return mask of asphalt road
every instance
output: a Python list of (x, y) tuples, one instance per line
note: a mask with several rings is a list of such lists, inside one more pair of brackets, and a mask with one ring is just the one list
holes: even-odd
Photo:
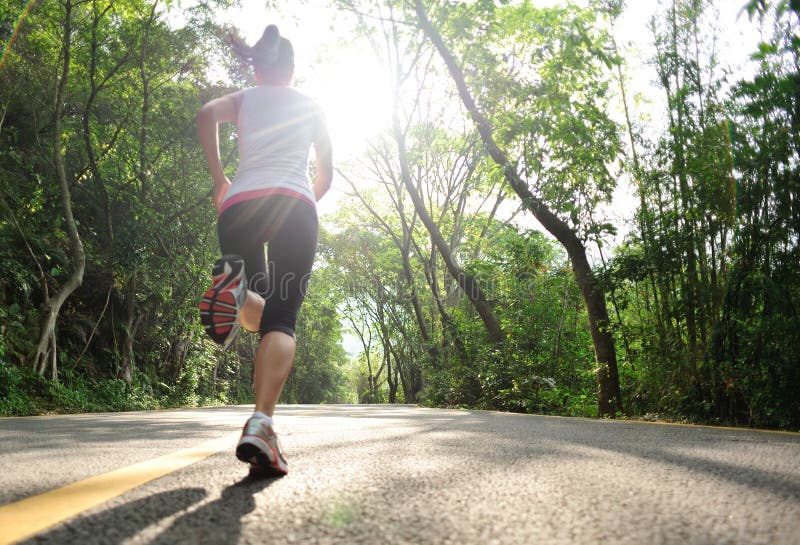
[[(25, 543), (128, 544), (300, 543), (305, 544), (673, 544), (800, 544), (800, 435), (737, 430), (389, 406), (280, 406), (275, 418), (291, 473), (282, 479), (246, 479), (247, 467), (234, 458), (235, 435), (251, 410), (246, 407), (92, 415), (0, 419), (0, 504), (8, 505), (80, 480), (169, 455), (215, 438), (223, 438), (222, 450), (133, 489), (26, 539)], [(62, 508), (55, 504), (36, 509), (53, 514)], [(1, 538), (17, 522), (0, 529)]]

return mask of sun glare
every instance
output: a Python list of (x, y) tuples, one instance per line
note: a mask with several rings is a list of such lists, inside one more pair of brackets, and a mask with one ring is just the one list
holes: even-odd
[(363, 151), (369, 138), (386, 126), (391, 121), (391, 101), (389, 87), (384, 73), (371, 53), (366, 53), (344, 49), (332, 54), (330, 61), (311, 67), (311, 72), (303, 87), (308, 93), (316, 98), (325, 110), (333, 142), (340, 158), (350, 157)]
[(258, 39), (267, 24), (274, 23), (295, 47), (297, 87), (320, 103), (326, 114), (337, 161), (353, 157), (363, 152), (370, 137), (387, 125), (391, 118), (391, 100), (388, 77), (370, 48), (358, 43), (356, 38), (344, 43), (344, 38), (353, 34), (352, 28), (342, 29), (337, 26), (336, 11), (329, 7), (307, 3), (294, 5), (291, 13), (266, 11), (260, 3), (246, 2), (241, 7), (228, 10), (226, 19), (239, 29), (243, 37), (251, 44)]

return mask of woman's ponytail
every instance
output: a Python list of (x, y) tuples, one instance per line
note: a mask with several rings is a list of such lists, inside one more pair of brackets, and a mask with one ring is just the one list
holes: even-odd
[(271, 23), (265, 29), (260, 39), (251, 47), (245, 43), (233, 33), (229, 35), (227, 40), (233, 52), (243, 61), (265, 74), (280, 79), (290, 77), (294, 69), (294, 52), (291, 42), (285, 38), (281, 37), (278, 27)]
[(276, 25), (272, 24), (267, 26), (258, 42), (252, 47), (253, 55), (253, 60), (258, 62), (264, 66), (270, 66), (276, 64), (279, 56), (280, 36), (279, 30)]

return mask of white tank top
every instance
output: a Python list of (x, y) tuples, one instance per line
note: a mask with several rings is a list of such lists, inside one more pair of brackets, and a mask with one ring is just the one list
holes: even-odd
[(237, 119), (239, 162), (236, 174), (222, 204), (220, 213), (235, 203), (276, 193), (292, 195), (315, 205), (315, 199), (308, 177), (308, 162), (310, 147), (324, 123), (324, 117), (321, 109), (312, 99), (290, 87), (263, 85), (244, 90)]

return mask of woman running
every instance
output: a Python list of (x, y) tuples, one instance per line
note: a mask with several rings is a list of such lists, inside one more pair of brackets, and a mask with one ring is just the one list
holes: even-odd
[[(257, 85), (213, 100), (203, 106), (197, 116), (199, 140), (207, 159), (214, 185), (213, 197), (218, 213), (218, 233), (222, 256), (214, 266), (212, 284), (199, 304), (202, 324), (211, 338), (227, 348), (240, 327), (261, 334), (254, 365), (255, 412), (246, 423), (236, 451), (237, 458), (251, 464), (251, 470), (281, 475), (288, 473), (288, 464), (280, 451), (272, 420), (274, 409), (293, 363), (295, 352), (295, 322), (303, 300), (317, 245), (318, 227), (316, 203), (329, 189), (332, 177), (332, 155), (330, 139), (322, 111), (314, 101), (291, 87), (294, 71), (294, 52), (291, 43), (280, 35), (276, 25), (269, 25), (257, 43), (251, 47), (233, 40), (233, 51), (253, 68)], [(224, 121), (236, 123), (240, 159), (237, 172), (232, 182), (224, 174), (220, 157), (217, 126)], [(307, 175), (309, 152), (312, 143), (315, 149), (316, 177), (312, 188)]]

